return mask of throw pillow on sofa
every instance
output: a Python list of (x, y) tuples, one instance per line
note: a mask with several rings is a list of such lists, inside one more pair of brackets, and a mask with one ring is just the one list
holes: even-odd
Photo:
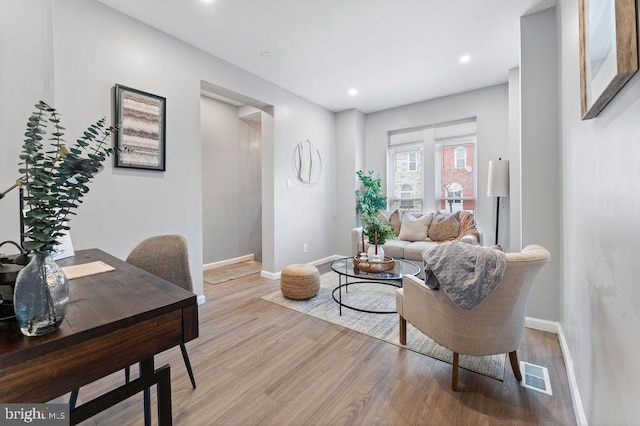
[(445, 217), (439, 214), (434, 220), (430, 227), (429, 226), (428, 236), (431, 240), (440, 242), (443, 241), (449, 241), (454, 240), (458, 237), (460, 229), (460, 216), (459, 211), (447, 217)]
[(463, 238), (470, 236), (474, 237), (477, 243), (481, 242), (481, 237), (476, 227), (476, 223), (473, 214), (469, 212), (465, 211), (461, 211), (459, 216), (460, 220), (460, 227), (459, 234), (457, 238), (459, 240), (463, 240)]
[(388, 214), (382, 211), (379, 212), (379, 215), (383, 218), (384, 222), (394, 228), (396, 238), (399, 235), (401, 226), (400, 214), (397, 208), (392, 213)]
[(419, 218), (415, 217), (409, 213), (403, 213), (399, 236), (399, 240), (410, 241), (425, 241), (429, 239), (428, 232), (433, 219), (433, 214), (424, 215)]

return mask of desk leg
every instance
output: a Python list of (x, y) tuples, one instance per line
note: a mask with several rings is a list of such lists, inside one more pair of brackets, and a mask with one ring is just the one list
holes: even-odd
[[(149, 387), (144, 389), (143, 396), (144, 422), (145, 426), (151, 426), (151, 388)], [(154, 375), (154, 362), (153, 358), (139, 363), (139, 373), (140, 377), (147, 377), (147, 375)]]
[[(140, 392), (148, 392), (151, 386), (157, 385), (158, 399), (158, 422), (159, 426), (167, 426), (172, 425), (171, 390), (170, 375), (170, 366), (166, 365), (154, 371), (154, 363), (152, 357), (141, 362), (141, 377), (117, 388), (90, 401), (70, 411), (70, 422), (73, 426), (93, 416)], [(148, 415), (145, 412), (145, 424), (150, 418), (150, 408)]]
[(156, 374), (158, 375), (157, 393), (158, 403), (158, 422), (159, 426), (168, 426), (172, 425), (172, 413), (170, 369), (168, 365), (167, 365), (157, 370)]

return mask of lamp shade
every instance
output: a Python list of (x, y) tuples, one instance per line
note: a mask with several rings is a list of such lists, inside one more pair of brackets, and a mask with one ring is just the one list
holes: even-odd
[(502, 197), (509, 195), (509, 160), (493, 160), (489, 162), (488, 187), (487, 192), (487, 196)]

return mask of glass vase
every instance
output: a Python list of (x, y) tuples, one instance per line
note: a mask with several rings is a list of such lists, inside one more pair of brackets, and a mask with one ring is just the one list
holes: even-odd
[(17, 275), (14, 292), (14, 307), (17, 321), (23, 334), (27, 336), (39, 336), (56, 330), (64, 319), (69, 296), (68, 281), (66, 275), (53, 259), (50, 250), (39, 253), (35, 253), (29, 263)]
[(381, 245), (377, 245), (377, 251), (375, 245), (371, 245), (368, 250), (367, 253), (368, 261), (371, 262), (380, 262), (384, 261), (385, 257), (384, 251)]

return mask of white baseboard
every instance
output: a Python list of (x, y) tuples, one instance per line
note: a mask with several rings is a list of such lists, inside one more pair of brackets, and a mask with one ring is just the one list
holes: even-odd
[(526, 327), (538, 330), (557, 334), (559, 341), (567, 375), (576, 421), (579, 426), (588, 426), (578, 387), (573, 363), (570, 351), (562, 328), (559, 322), (538, 319), (530, 317), (526, 317), (525, 322)]
[[(316, 266), (329, 262), (343, 258), (344, 256), (336, 255), (332, 255), (327, 257), (313, 261), (307, 263), (311, 265)], [(261, 277), (266, 278), (272, 280), (276, 280), (280, 279), (281, 275), (281, 271), (274, 273), (262, 270), (261, 273)]]
[(254, 254), (249, 254), (242, 256), (238, 257), (221, 261), (205, 264), (203, 266), (203, 271), (209, 270), (233, 264), (247, 261), (254, 260)]
[(197, 298), (197, 304), (200, 305), (205, 304), (206, 302), (206, 297), (203, 295), (198, 295)]
[(578, 388), (573, 361), (564, 333), (560, 324), (558, 324), (558, 336), (568, 377), (569, 384), (576, 421), (579, 426), (587, 426), (588, 424)]
[(530, 317), (525, 317), (525, 327), (543, 331), (558, 334), (560, 326), (558, 322), (546, 320)]
[(310, 262), (311, 265), (316, 266), (326, 263), (334, 261), (345, 257), (346, 256), (336, 255), (330, 255), (332, 256), (325, 257), (325, 258)]
[(275, 280), (280, 279), (281, 272), (276, 273), (272, 273), (267, 271), (262, 270), (260, 273), (260, 276), (271, 280)]

